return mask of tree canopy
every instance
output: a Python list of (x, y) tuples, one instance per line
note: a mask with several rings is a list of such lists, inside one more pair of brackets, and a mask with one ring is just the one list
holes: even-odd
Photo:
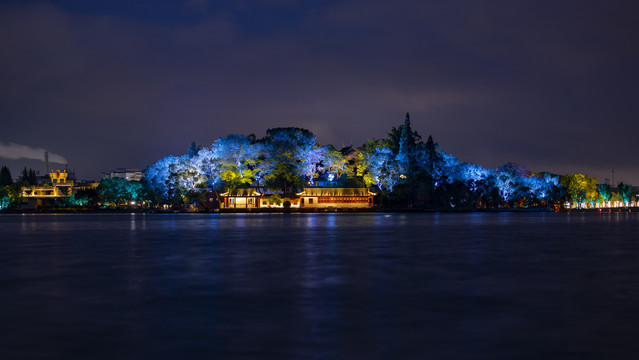
[(331, 145), (321, 146), (312, 132), (306, 129), (290, 127), (268, 129), (263, 138), (234, 134), (216, 140), (209, 146), (197, 146), (192, 143), (187, 154), (180, 156), (167, 156), (145, 169), (147, 191), (162, 201), (188, 201), (207, 191), (218, 190), (224, 191), (240, 187), (253, 186), (261, 191), (293, 195), (305, 186), (369, 186), (387, 201), (387, 205), (438, 207), (482, 207), (547, 206), (553, 203), (560, 203), (570, 197), (580, 203), (593, 196), (592, 184), (582, 186), (578, 176), (567, 176), (561, 184), (559, 177), (548, 173), (532, 174), (520, 165), (509, 163), (494, 169), (488, 169), (476, 164), (465, 163), (438, 149), (439, 145), (429, 135), (426, 143), (412, 127), (408, 112), (402, 125), (392, 128), (387, 138), (368, 140), (357, 148), (337, 149)]

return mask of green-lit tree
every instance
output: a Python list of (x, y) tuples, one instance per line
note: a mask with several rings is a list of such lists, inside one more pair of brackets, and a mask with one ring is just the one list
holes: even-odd
[(249, 185), (253, 182), (254, 172), (254, 167), (257, 161), (254, 153), (252, 150), (252, 139), (243, 135), (228, 135), (227, 137), (218, 139), (212, 146), (219, 160), (219, 170), (220, 178), (226, 185), (226, 189), (234, 189), (240, 186)]
[(327, 174), (328, 181), (337, 181), (347, 172), (347, 168), (348, 164), (342, 153), (331, 145), (327, 145), (322, 148), (321, 171)]
[(620, 195), (626, 207), (628, 206), (630, 201), (632, 198), (632, 186), (628, 184), (624, 184), (622, 181), (618, 186), (617, 189), (618, 194)]
[(11, 198), (9, 194), (9, 190), (10, 186), (4, 186), (0, 187), (0, 210), (4, 209), (9, 207), (11, 203)]
[(121, 178), (108, 178), (102, 180), (96, 190), (104, 204), (112, 203), (116, 205), (124, 205), (128, 204), (132, 201), (138, 201), (143, 199), (143, 187), (141, 183), (136, 181), (127, 181)]
[(7, 185), (0, 187), (0, 209), (11, 207), (17, 207), (22, 201), (22, 193), (13, 185)]
[(597, 178), (590, 178), (583, 174), (568, 174), (560, 177), (560, 184), (564, 186), (570, 199), (579, 206), (584, 206), (586, 202), (590, 202), (591, 198), (596, 200), (599, 194), (597, 191)]
[(597, 186), (597, 190), (602, 199), (603, 202), (606, 203), (610, 201), (612, 196), (611, 188), (609, 184), (598, 184)]

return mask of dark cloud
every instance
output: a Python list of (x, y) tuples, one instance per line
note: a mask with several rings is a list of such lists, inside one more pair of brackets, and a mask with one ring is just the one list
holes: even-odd
[(67, 1), (45, 3), (18, 2), (0, 6), (0, 43), (4, 56), (0, 58), (0, 117), (4, 125), (0, 140), (52, 149), (66, 157), (82, 176), (91, 177), (112, 167), (143, 167), (168, 154), (183, 154), (191, 139), (206, 145), (229, 133), (254, 133), (260, 137), (269, 126), (302, 126), (315, 132), (322, 143), (359, 144), (369, 137), (384, 137), (391, 127), (402, 123), (404, 113), (410, 110), (415, 128), (424, 136), (432, 134), (444, 150), (464, 160), (494, 167), (507, 161), (519, 162), (535, 171), (549, 170), (561, 173), (584, 171), (603, 179), (615, 164), (618, 178), (639, 184), (639, 170), (634, 169), (638, 128), (635, 118), (639, 28), (639, 6), (629, 1), (430, 1), (346, 1), (300, 1), (224, 2), (93, 2)]

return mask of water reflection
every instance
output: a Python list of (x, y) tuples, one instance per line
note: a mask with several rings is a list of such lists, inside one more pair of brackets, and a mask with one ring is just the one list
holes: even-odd
[(2, 338), (0, 344), (8, 358), (47, 357), (70, 358), (79, 353), (102, 354), (106, 358), (131, 353), (131, 358), (190, 357), (205, 353), (214, 357), (267, 358), (344, 358), (560, 358), (567, 353), (583, 358), (632, 358), (639, 350), (631, 335), (638, 331), (639, 315), (634, 309), (639, 298), (635, 280), (639, 277), (639, 244), (636, 239), (639, 218), (635, 213), (589, 214), (472, 213), (468, 214), (372, 214), (172, 215), (0, 216), (0, 280), (6, 305), (0, 308)]
[(130, 216), (130, 229), (131, 231), (135, 231), (136, 229), (136, 223), (137, 223), (136, 219), (136, 215), (135, 213), (131, 213)]

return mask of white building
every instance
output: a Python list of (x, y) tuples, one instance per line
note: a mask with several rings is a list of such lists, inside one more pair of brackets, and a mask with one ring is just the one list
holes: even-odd
[(103, 173), (103, 178), (122, 178), (128, 181), (140, 181), (145, 175), (138, 169), (118, 168), (115, 170)]

